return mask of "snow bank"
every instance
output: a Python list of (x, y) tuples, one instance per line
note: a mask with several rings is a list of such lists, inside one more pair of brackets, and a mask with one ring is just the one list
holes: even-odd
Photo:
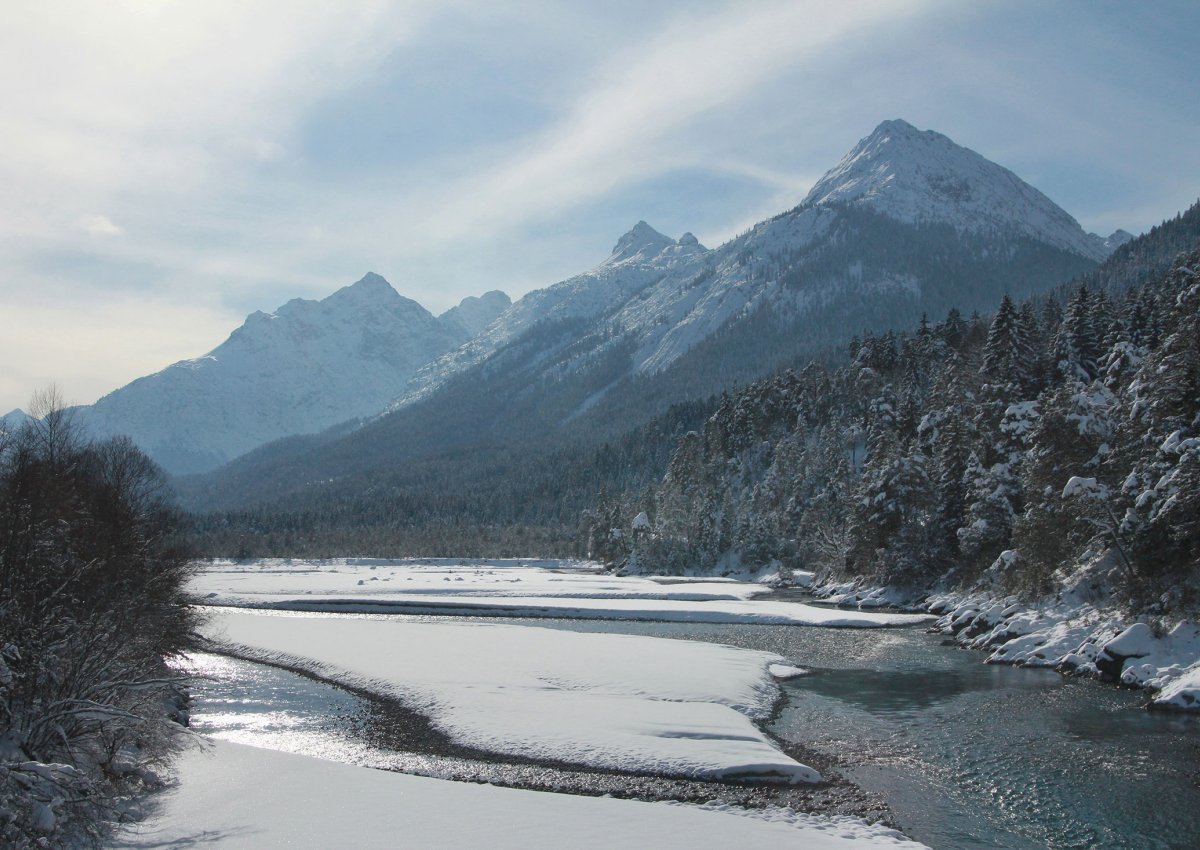
[(242, 566), (220, 561), (202, 570), (190, 584), (191, 593), (207, 603), (226, 606), (311, 611), (638, 620), (844, 627), (902, 626), (933, 621), (928, 616), (839, 611), (787, 601), (755, 600), (750, 597), (770, 591), (762, 584), (726, 580), (692, 581), (599, 574), (593, 566), (564, 563), (555, 568), (523, 562), (381, 562), (344, 560), (335, 562), (255, 562)]
[(927, 609), (941, 616), (934, 628), (955, 635), (958, 642), (968, 648), (990, 651), (987, 662), (1046, 667), (1092, 676), (1130, 686), (1158, 691), (1151, 704), (1158, 707), (1200, 711), (1200, 624), (1182, 621), (1160, 636), (1145, 622), (1126, 623), (1115, 613), (1084, 604), (1048, 604), (1033, 608), (1012, 597), (998, 598), (984, 594), (947, 594), (929, 598)]
[(180, 784), (162, 797), (160, 809), (144, 822), (126, 828), (110, 846), (121, 848), (206, 846), (222, 850), (309, 847), (391, 848), (396, 847), (488, 847), (497, 850), (532, 850), (569, 847), (579, 850), (607, 850), (612, 847), (654, 847), (663, 850), (727, 850), (732, 847), (803, 847), (809, 850), (847, 850), (861, 847), (922, 848), (892, 830), (847, 817), (823, 818), (775, 808), (753, 813), (712, 806), (699, 807), (552, 794), (430, 779), (346, 765), (217, 741), (210, 750), (189, 752), (179, 759)]
[(648, 577), (616, 576), (602, 572), (597, 565), (586, 562), (520, 561), (380, 561), (369, 559), (341, 559), (334, 561), (261, 561), (239, 564), (220, 560), (207, 566), (195, 577), (190, 590), (201, 597), (210, 594), (252, 601), (255, 597), (287, 595), (410, 597), (428, 595), (443, 597), (511, 597), (682, 600), (688, 601), (743, 600), (771, 591), (763, 585), (720, 580), (665, 584)]
[(498, 753), (630, 772), (694, 778), (793, 782), (821, 780), (817, 772), (780, 752), (751, 721), (768, 717), (779, 692), (767, 665), (786, 663), (778, 655), (704, 643), (625, 635), (579, 633), (500, 624), (255, 614), (227, 612), (213, 615), (205, 631), (234, 654), (296, 666), (337, 682), (392, 697), (423, 714), (457, 743)]

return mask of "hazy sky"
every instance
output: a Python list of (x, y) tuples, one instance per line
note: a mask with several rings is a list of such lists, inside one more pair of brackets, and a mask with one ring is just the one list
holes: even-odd
[(674, 237), (689, 229), (710, 246), (800, 201), (814, 181), (882, 120), (896, 117), (942, 133), (1018, 173), (1098, 233), (1123, 227), (1137, 234), (1200, 197), (1200, 66), (1195, 57), (1200, 8), (1197, 2), (830, 2), (609, 0), (605, 2), (285, 0), (223, 2), (6, 0), (0, 41), (0, 412), (25, 404), (33, 390), (56, 381), (69, 401), (86, 403), (138, 376), (214, 348), (254, 309), (271, 310), (293, 297), (319, 298), (373, 270), (436, 313), (469, 295), (500, 287), (514, 297), (592, 267), (639, 218)]

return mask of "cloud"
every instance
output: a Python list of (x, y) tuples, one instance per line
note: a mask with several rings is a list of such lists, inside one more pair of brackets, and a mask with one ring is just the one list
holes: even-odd
[(78, 224), (83, 231), (92, 235), (103, 236), (113, 236), (122, 234), (123, 230), (119, 227), (107, 216), (98, 214), (88, 214), (80, 218)]
[(452, 240), (483, 228), (513, 228), (531, 220), (549, 218), (567, 207), (583, 203), (629, 183), (696, 163), (695, 146), (679, 139), (679, 147), (663, 142), (683, 136), (692, 121), (740, 97), (782, 69), (812, 58), (819, 49), (862, 28), (883, 26), (892, 16), (917, 14), (921, 5), (872, 2), (833, 4), (810, 2), (776, 2), (751, 5), (733, 4), (702, 18), (680, 18), (662, 33), (635, 43), (614, 57), (597, 73), (594, 85), (576, 98), (556, 125), (521, 143), (519, 153), (481, 174), (473, 174), (418, 224), (423, 239)]
[(170, 196), (230, 187), (262, 163), (274, 163), (285, 155), (284, 139), (308, 103), (352, 82), (419, 29), (433, 2), (390, 3), (377, 0), (331, 4), (297, 4), (280, 0), (255, 2), (128, 2), (21, 3), (7, 9), (0, 44), (0, 134), (6, 151), (0, 160), (3, 218), (19, 218), (26, 235), (45, 235), (61, 229), (62, 218), (77, 219), (99, 207), (113, 209), (117, 199), (126, 204), (160, 203)]

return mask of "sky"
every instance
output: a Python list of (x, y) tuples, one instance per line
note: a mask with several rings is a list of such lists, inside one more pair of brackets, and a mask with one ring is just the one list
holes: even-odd
[(829, 2), (801, 0), (609, 0), (605, 3), (459, 0), (209, 0), (7, 1), (0, 43), (0, 413), (26, 404), (33, 393), (54, 383), (68, 402), (85, 404), (139, 376), (213, 349), (254, 310), (271, 311), (294, 297), (321, 298), (372, 270), (437, 314), (467, 296), (499, 288), (515, 298), (592, 267), (641, 218), (674, 238), (689, 230), (712, 247), (802, 200), (813, 183), (882, 120), (897, 118), (941, 133), (1018, 173), (1095, 232), (1143, 231), (1200, 198), (1200, 66), (1194, 56), (1200, 6), (1192, 0), (1153, 3), (929, 0)]

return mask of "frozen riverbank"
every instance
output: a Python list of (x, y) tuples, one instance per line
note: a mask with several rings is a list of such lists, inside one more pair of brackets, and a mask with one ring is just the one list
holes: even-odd
[(189, 585), (191, 593), (206, 604), (237, 607), (326, 612), (699, 622), (863, 628), (902, 626), (933, 622), (933, 617), (905, 614), (836, 610), (797, 603), (753, 598), (771, 592), (771, 588), (760, 583), (713, 580), (695, 581), (605, 574), (594, 564), (575, 562), (475, 561), (380, 561), (364, 559), (341, 559), (333, 561), (260, 561), (243, 564), (216, 562), (205, 565)]
[(1168, 625), (1129, 620), (1117, 612), (1066, 597), (1035, 603), (989, 593), (939, 593), (917, 602), (885, 587), (862, 587), (851, 583), (828, 585), (815, 589), (815, 595), (838, 606), (855, 608), (905, 607), (937, 616), (933, 629), (952, 636), (959, 646), (988, 653), (986, 662), (1055, 669), (1064, 673), (1083, 675), (1151, 692), (1150, 707), (1200, 712), (1200, 623), (1178, 620)]
[(223, 742), (214, 742), (208, 749), (187, 751), (179, 760), (176, 786), (151, 803), (149, 817), (127, 830), (111, 846), (122, 848), (203, 846), (265, 850), (295, 846), (378, 848), (401, 846), (491, 847), (499, 849), (657, 847), (666, 850), (726, 850), (730, 847), (802, 847), (811, 850), (848, 850), (860, 847), (922, 848), (893, 831), (851, 818), (810, 817), (784, 808), (752, 812), (721, 806), (708, 808), (544, 793), (444, 781), (369, 769)]

